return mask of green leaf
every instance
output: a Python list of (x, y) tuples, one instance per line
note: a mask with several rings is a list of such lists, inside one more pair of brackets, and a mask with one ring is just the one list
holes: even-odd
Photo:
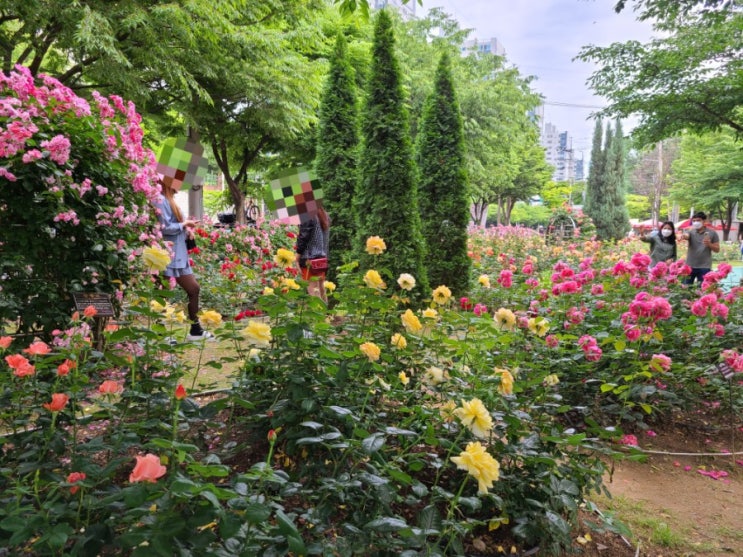
[(362, 440), (362, 447), (364, 451), (368, 454), (374, 453), (380, 449), (384, 445), (385, 441), (384, 434), (377, 432)]
[(396, 532), (403, 529), (408, 528), (408, 524), (404, 520), (394, 517), (381, 517), (367, 523), (363, 528), (370, 530), (374, 530), (380, 532)]

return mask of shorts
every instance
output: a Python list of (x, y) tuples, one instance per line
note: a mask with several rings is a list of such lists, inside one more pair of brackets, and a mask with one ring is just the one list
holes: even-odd
[(311, 274), (312, 270), (306, 266), (301, 268), (303, 280), (308, 281), (317, 281), (325, 279), (325, 272), (320, 272), (315, 274)]

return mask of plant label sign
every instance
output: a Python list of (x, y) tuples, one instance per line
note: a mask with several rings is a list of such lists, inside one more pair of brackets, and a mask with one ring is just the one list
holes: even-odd
[(97, 310), (96, 317), (114, 317), (114, 308), (109, 295), (104, 293), (92, 292), (76, 292), (72, 294), (76, 310), (81, 311), (90, 306), (92, 306)]

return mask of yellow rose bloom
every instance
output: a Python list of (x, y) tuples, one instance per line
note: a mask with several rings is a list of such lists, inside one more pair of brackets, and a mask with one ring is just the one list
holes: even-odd
[(544, 337), (549, 330), (550, 326), (549, 321), (540, 316), (535, 318), (529, 318), (527, 325), (529, 330), (533, 333), (540, 337)]
[(421, 331), (423, 327), (420, 321), (416, 315), (408, 308), (401, 316), (402, 323), (408, 332), (417, 333)]
[(424, 373), (423, 378), (424, 382), (431, 385), (437, 385), (443, 382), (448, 379), (448, 374), (442, 369), (436, 366), (432, 366)]
[(403, 273), (398, 277), (397, 282), (401, 289), (408, 291), (410, 291), (414, 288), (416, 284), (416, 280), (411, 274)]
[(463, 400), (460, 407), (455, 409), (454, 413), (471, 432), (477, 437), (482, 438), (486, 437), (493, 427), (493, 423), (492, 418), (480, 399), (474, 398), (468, 402)]
[(423, 309), (422, 316), (425, 318), (432, 319), (436, 319), (438, 316), (438, 311), (432, 308), (428, 308), (424, 310)]
[(296, 258), (296, 254), (293, 252), (284, 248), (279, 248), (276, 253), (274, 257), (274, 262), (278, 265), (283, 268), (288, 268), (295, 262)]
[(499, 479), (499, 475), (500, 465), (485, 449), (479, 442), (472, 442), (467, 444), (465, 451), (461, 452), (459, 456), (451, 458), (452, 462), (457, 465), (458, 469), (467, 471), (473, 477), (478, 481), (478, 494), (482, 495), (487, 493), (489, 489), (493, 487), (493, 483)]
[(505, 308), (499, 308), (494, 315), (494, 319), (496, 323), (497, 328), (501, 330), (514, 330), (516, 323), (516, 317), (514, 313), (510, 310)]
[(395, 333), (391, 338), (391, 345), (396, 348), (401, 350), (407, 348), (407, 341), (405, 337), (399, 333)]
[(281, 280), (281, 285), (284, 289), (299, 290), (300, 288), (299, 284), (293, 279), (291, 278), (283, 277)]
[(495, 374), (501, 376), (501, 381), (498, 389), (501, 394), (506, 395), (513, 395), (514, 378), (510, 371), (500, 368), (495, 368)]
[[(149, 306), (150, 304), (150, 310), (157, 313), (162, 313), (166, 312), (170, 305), (166, 303), (165, 305), (161, 304), (156, 300), (151, 300)], [(171, 311), (174, 308), (170, 307)]]
[(149, 246), (144, 248), (142, 253), (142, 257), (148, 272), (164, 271), (171, 261), (170, 253), (162, 248)]
[(199, 321), (200, 325), (204, 328), (214, 327), (219, 326), (222, 322), (222, 316), (217, 312), (213, 310), (207, 310), (202, 313), (199, 317)]
[(378, 236), (372, 236), (367, 239), (366, 244), (366, 252), (371, 255), (378, 255), (384, 252), (386, 248), (386, 245), (383, 239)]
[(262, 295), (273, 295), (274, 293), (274, 289), (270, 287), (264, 287), (263, 292), (262, 290)]
[(450, 422), (454, 421), (455, 417), (456, 405), (453, 401), (449, 401), (443, 405), (440, 409), (440, 414), (442, 418), (445, 422)]
[(543, 383), (546, 386), (554, 386), (560, 383), (559, 378), (556, 374), (550, 374), (544, 378)]
[(400, 371), (398, 375), (399, 379), (401, 382), (403, 386), (407, 386), (409, 384), (410, 380), (404, 371)]
[(433, 301), (439, 305), (443, 305), (447, 303), (451, 297), (451, 292), (449, 288), (443, 285), (441, 285), (434, 290), (432, 295)]
[(362, 353), (372, 362), (379, 360), (381, 353), (380, 349), (375, 343), (371, 342), (366, 342), (361, 344), (359, 348)]
[(268, 346), (272, 339), (270, 326), (260, 321), (250, 320), (247, 326), (242, 330), (242, 334), (246, 337), (248, 341), (257, 346)]
[(490, 288), (491, 286), (490, 279), (488, 275), (482, 274), (484, 275), (480, 275), (478, 279), (478, 283), (485, 288)]
[(336, 285), (334, 282), (330, 281), (325, 281), (324, 285), (327, 292), (334, 292), (336, 289)]
[(386, 288), (386, 285), (379, 274), (376, 270), (368, 270), (364, 276), (363, 280), (368, 287), (378, 289), (382, 289)]

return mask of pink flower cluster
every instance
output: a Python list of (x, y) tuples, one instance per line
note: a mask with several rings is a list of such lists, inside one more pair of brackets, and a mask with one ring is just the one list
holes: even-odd
[(597, 341), (592, 335), (584, 335), (579, 338), (578, 343), (581, 348), (584, 352), (585, 359), (590, 362), (596, 362), (600, 360), (603, 354), (602, 350), (598, 345)]

